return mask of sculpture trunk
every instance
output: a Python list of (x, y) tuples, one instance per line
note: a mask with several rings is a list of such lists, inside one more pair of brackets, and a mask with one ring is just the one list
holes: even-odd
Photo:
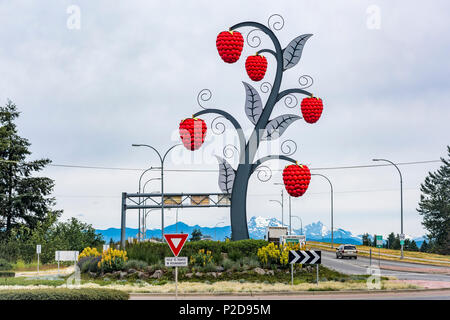
[(248, 187), (248, 183), (251, 173), (251, 165), (247, 164), (239, 164), (237, 169), (235, 178), (232, 190), (230, 215), (231, 219), (232, 240), (238, 240), (249, 239), (248, 227), (247, 226), (246, 203), (247, 191)]

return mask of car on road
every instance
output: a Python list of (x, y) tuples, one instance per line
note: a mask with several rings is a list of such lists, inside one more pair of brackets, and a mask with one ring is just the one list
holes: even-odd
[(336, 249), (336, 257), (337, 259), (341, 258), (341, 259), (345, 257), (357, 259), (357, 251), (356, 246), (347, 244), (343, 245), (341, 245), (337, 248)]

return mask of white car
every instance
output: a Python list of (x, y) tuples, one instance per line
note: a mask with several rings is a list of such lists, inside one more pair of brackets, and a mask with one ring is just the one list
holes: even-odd
[(357, 250), (355, 246), (354, 245), (350, 245), (346, 244), (345, 245), (341, 245), (337, 248), (336, 249), (336, 257), (337, 259), (347, 257), (357, 259)]

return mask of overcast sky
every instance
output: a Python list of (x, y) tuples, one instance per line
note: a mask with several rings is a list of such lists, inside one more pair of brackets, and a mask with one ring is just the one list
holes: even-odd
[[(389, 159), (397, 163), (438, 159), (446, 155), (446, 145), (450, 143), (449, 42), (450, 26), (448, 1), (228, 1), (224, 2), (198, 1), (15, 1), (0, 1), (0, 102), (4, 104), (8, 98), (14, 101), (22, 113), (18, 123), (20, 134), (31, 141), (32, 159), (49, 157), (54, 164), (132, 168), (159, 166), (158, 159), (150, 149), (132, 149), (131, 143), (147, 143), (163, 151), (178, 141), (178, 122), (198, 111), (197, 92), (208, 87), (213, 95), (207, 106), (223, 108), (235, 116), (245, 129), (251, 129), (251, 124), (245, 116), (243, 80), (259, 88), (245, 73), (245, 58), (257, 51), (246, 44), (240, 60), (234, 64), (226, 64), (219, 57), (215, 44), (217, 34), (238, 22), (252, 20), (266, 24), (270, 14), (279, 13), (285, 18), (284, 28), (275, 32), (284, 48), (296, 36), (307, 33), (315, 34), (306, 43), (300, 64), (284, 73), (282, 88), (296, 87), (299, 75), (308, 74), (314, 78), (314, 85), (309, 90), (324, 100), (324, 112), (318, 123), (310, 125), (301, 120), (291, 125), (280, 140), (294, 139), (299, 147), (293, 157), (313, 168), (372, 164), (373, 157)], [(330, 177), (335, 189), (334, 226), (357, 233), (400, 233), (400, 204), (399, 175), (393, 166), (360, 169), (314, 170)], [(121, 192), (137, 192), (140, 171), (86, 169), (49, 167), (41, 173), (54, 179), (57, 208), (64, 210), (63, 219), (77, 217), (97, 228), (119, 227)], [(404, 183), (404, 229), (406, 234), (416, 236), (425, 234), (417, 209), (420, 196), (420, 185), (429, 172), (438, 169), (440, 162), (401, 166)], [(281, 218), (280, 207), (268, 199), (280, 199), (281, 186), (272, 184), (280, 181), (285, 162), (272, 162), (273, 178), (265, 184), (252, 176), (249, 186), (247, 215)], [(320, 220), (330, 228), (329, 187), (324, 179), (314, 177), (306, 194), (292, 201), (292, 213), (302, 218), (304, 225)], [(195, 157), (182, 147), (168, 157), (166, 169), (218, 169), (214, 155), (222, 155), (223, 139), (209, 131), (205, 144)], [(216, 172), (168, 172), (165, 181), (165, 192), (219, 192)], [(229, 209), (186, 209), (180, 212), (180, 219), (187, 223), (213, 226), (222, 220), (229, 225)], [(274, 110), (273, 116), (285, 113), (300, 113), (299, 107), (290, 110), (280, 102)], [(273, 57), (267, 56), (269, 66), (264, 80), (273, 81), (275, 66)], [(148, 228), (160, 228), (160, 213), (150, 215)], [(137, 227), (137, 212), (129, 212), (128, 226)], [(269, 39), (263, 36), (259, 49), (272, 48)], [(150, 182), (146, 191), (159, 191), (158, 181)], [(167, 211), (166, 224), (175, 223), (175, 213)], [(205, 114), (204, 118), (209, 128), (213, 116)], [(242, 28), (244, 38), (251, 29)], [(146, 177), (159, 177), (156, 171)], [(268, 95), (260, 92), (263, 101)]]

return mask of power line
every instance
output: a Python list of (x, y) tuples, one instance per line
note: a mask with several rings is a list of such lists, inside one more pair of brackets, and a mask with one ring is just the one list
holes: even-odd
[[(48, 164), (48, 166), (56, 167), (69, 168), (83, 169), (106, 170), (131, 171), (143, 171), (149, 168), (129, 168), (117, 167), (95, 166), (76, 165), (66, 164)], [(379, 167), (389, 166), (392, 164), (372, 164), (368, 165), (358, 165), (346, 166), (326, 167), (310, 168), (311, 171), (320, 170), (329, 170), (352, 169)], [(166, 169), (163, 171), (170, 172), (191, 172), (216, 173), (219, 171), (214, 169)], [(403, 165), (411, 165), (442, 162), (440, 160), (427, 160), (423, 161), (419, 161), (407, 162), (396, 163), (396, 165), (402, 166)], [(0, 162), (14, 163), (18, 163), (20, 162), (1, 159), (0, 158)], [(159, 170), (159, 167), (155, 167), (151, 170)], [(282, 169), (275, 169), (272, 171), (282, 171)]]

